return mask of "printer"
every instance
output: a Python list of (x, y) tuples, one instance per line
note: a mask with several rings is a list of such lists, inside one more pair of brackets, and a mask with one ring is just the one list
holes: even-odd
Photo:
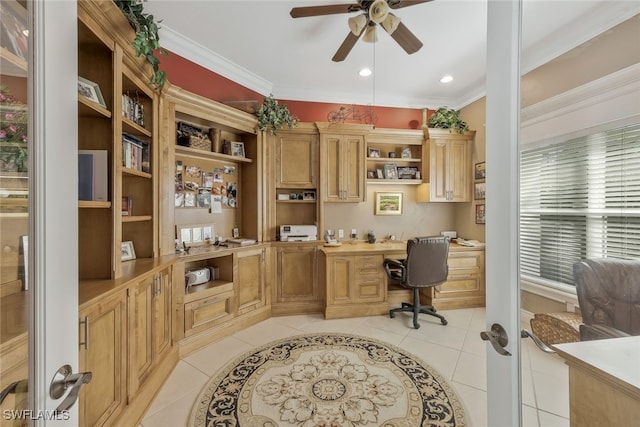
[(317, 225), (280, 225), (280, 241), (287, 242), (292, 242), (317, 241)]

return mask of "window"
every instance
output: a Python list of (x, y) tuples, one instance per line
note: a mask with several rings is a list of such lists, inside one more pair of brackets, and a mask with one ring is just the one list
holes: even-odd
[(581, 259), (599, 257), (640, 258), (640, 124), (635, 124), (533, 149), (525, 150), (521, 153), (520, 202), (520, 241), (521, 273), (526, 276), (573, 286), (572, 265)]

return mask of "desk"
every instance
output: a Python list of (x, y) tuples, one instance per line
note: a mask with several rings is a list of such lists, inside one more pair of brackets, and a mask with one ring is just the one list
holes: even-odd
[[(389, 282), (383, 269), (383, 259), (388, 258), (406, 258), (406, 242), (396, 241), (388, 241), (372, 244), (360, 242), (354, 243), (346, 243), (336, 247), (323, 247), (320, 252), (319, 265), (320, 283), (324, 285), (326, 292), (325, 318), (337, 318), (376, 315), (388, 313), (391, 304), (398, 304), (402, 301), (412, 302), (412, 291)], [(422, 304), (436, 304), (438, 309), (446, 309), (481, 306), (485, 305), (484, 266), (484, 247), (466, 247), (451, 243), (449, 254), (449, 274), (447, 282), (435, 288), (425, 288), (421, 294)]]
[(579, 342), (554, 345), (558, 354), (564, 358), (569, 368), (570, 420), (571, 427), (613, 427), (638, 425), (640, 418), (640, 336)]

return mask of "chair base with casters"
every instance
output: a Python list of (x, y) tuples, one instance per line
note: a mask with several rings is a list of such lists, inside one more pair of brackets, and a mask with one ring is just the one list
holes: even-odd
[(395, 318), (395, 314), (398, 312), (413, 312), (413, 325), (415, 329), (419, 329), (420, 325), (418, 322), (418, 315), (421, 313), (433, 316), (439, 318), (442, 325), (447, 325), (448, 323), (444, 316), (437, 314), (437, 310), (431, 305), (420, 305), (420, 297), (419, 288), (413, 288), (413, 304), (402, 302), (401, 307), (392, 309), (389, 311), (390, 318)]
[(383, 266), (388, 278), (413, 291), (413, 304), (403, 302), (401, 307), (389, 310), (389, 316), (394, 319), (396, 312), (413, 312), (413, 325), (415, 329), (419, 329), (418, 315), (422, 313), (439, 318), (442, 325), (447, 325), (447, 320), (441, 315), (436, 313), (436, 309), (430, 305), (421, 305), (420, 298), (420, 289), (433, 287), (445, 282), (448, 274), (448, 267), (447, 263), (449, 244), (449, 237), (438, 236), (434, 237), (420, 237), (412, 239), (407, 242), (407, 258), (402, 260), (390, 259), (385, 259)]

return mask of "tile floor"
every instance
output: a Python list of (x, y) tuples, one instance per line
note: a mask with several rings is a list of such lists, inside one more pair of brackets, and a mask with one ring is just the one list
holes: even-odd
[[(399, 313), (395, 319), (384, 316), (329, 320), (325, 320), (321, 314), (271, 318), (221, 340), (193, 353), (180, 361), (156, 397), (142, 421), (141, 427), (172, 427), (185, 426), (194, 401), (205, 383), (232, 358), (270, 341), (307, 332), (337, 332), (352, 333), (375, 338), (400, 347), (421, 358), (447, 379), (463, 402), (470, 427), (486, 427), (486, 366), (485, 343), (479, 339), (479, 332), (485, 329), (485, 308), (467, 309), (441, 311), (450, 323), (445, 327), (441, 326), (438, 320), (421, 314), (421, 328), (416, 330), (411, 327), (411, 313)], [(522, 341), (522, 377), (523, 427), (569, 427), (568, 370), (560, 357), (543, 353), (534, 346), (531, 339)]]

